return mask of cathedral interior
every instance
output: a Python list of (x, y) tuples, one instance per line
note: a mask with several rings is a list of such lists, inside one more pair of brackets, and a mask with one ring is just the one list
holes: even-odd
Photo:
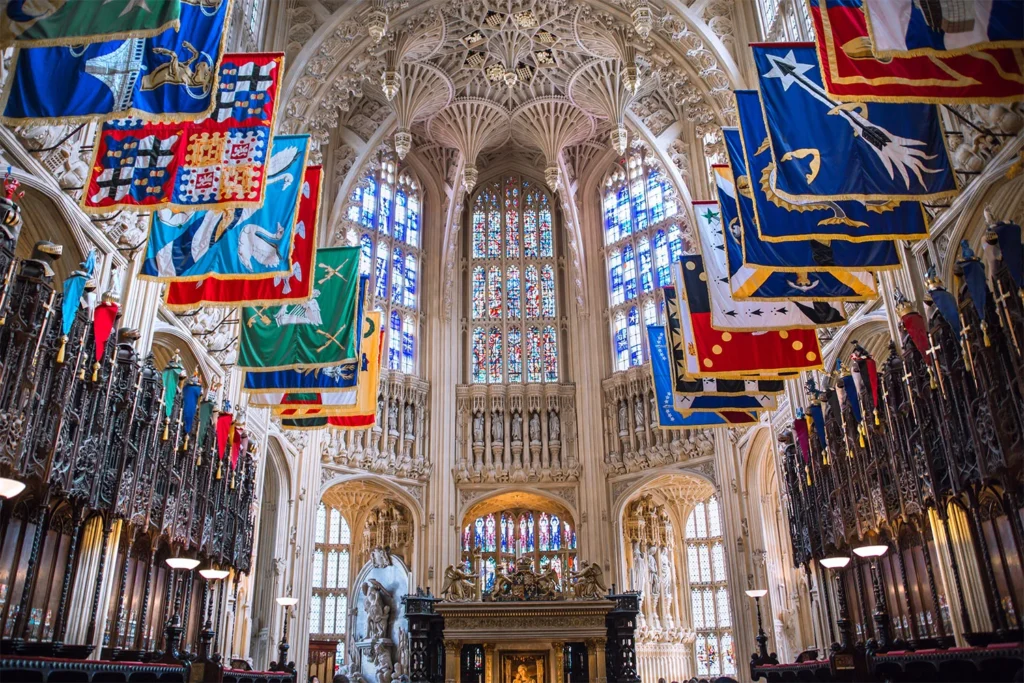
[[(839, 301), (835, 324), (815, 326), (822, 369), (789, 372), (750, 423), (670, 428), (663, 422), (649, 326), (668, 325), (666, 293), (681, 259), (701, 252), (697, 210), (722, 195), (715, 169), (730, 163), (724, 131), (740, 124), (735, 92), (759, 85), (751, 43), (812, 44), (818, 0), (222, 0), (231, 5), (222, 43), (227, 53), (283, 53), (274, 134), (308, 137), (307, 165), (322, 168), (314, 248), (357, 248), (365, 305), (381, 328), (379, 381), (370, 388), (370, 420), (341, 428), (300, 418), (248, 391), (241, 308), (171, 302), (169, 282), (143, 277), (153, 210), (86, 210), (102, 120), (23, 119), (0, 126), (0, 167), (9, 169), (0, 250), (0, 674), (4, 681), (402, 681), (514, 683), (723, 680), (1021, 680), (1024, 541), (1024, 301), (1018, 249), (990, 259), (996, 226), (1024, 223), (1024, 77), (1015, 79), (1017, 95), (934, 106), (958, 193), (921, 202), (927, 235), (895, 244), (896, 266), (873, 273), (874, 296)], [(871, 364), (875, 386), (825, 396), (850, 358)], [(90, 276), (77, 308), (68, 284), (89, 260)], [(15, 48), (7, 46), (0, 72), (7, 93), (15, 79)], [(175, 63), (176, 77), (202, 79), (190, 62)], [(866, 116), (875, 102), (830, 111)], [(979, 261), (988, 269), (981, 283), (964, 274)], [(825, 157), (818, 164), (842, 175), (843, 159)], [(808, 421), (822, 403), (829, 409), (823, 424)], [(98, 340), (102, 312), (109, 343)]]

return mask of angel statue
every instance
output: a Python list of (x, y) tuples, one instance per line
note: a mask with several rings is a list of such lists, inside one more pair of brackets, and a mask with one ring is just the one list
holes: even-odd
[(478, 577), (478, 575), (462, 570), (453, 565), (449, 565), (444, 574), (444, 581), (442, 589), (442, 595), (444, 599), (453, 602), (462, 602), (474, 600), (475, 592), (475, 581)]
[(362, 590), (365, 596), (365, 610), (367, 617), (367, 622), (365, 639), (370, 640), (377, 638), (387, 638), (388, 624), (391, 609), (387, 602), (390, 595), (386, 589), (378, 580), (372, 578), (363, 584)]
[(586, 600), (594, 600), (603, 599), (607, 589), (603, 582), (603, 572), (599, 565), (595, 563), (589, 564), (583, 561), (582, 568), (579, 572), (570, 572), (570, 578), (573, 582), (573, 592), (575, 599)]

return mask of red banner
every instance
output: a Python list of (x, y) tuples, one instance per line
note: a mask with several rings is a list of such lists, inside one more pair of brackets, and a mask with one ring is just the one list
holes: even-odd
[(964, 54), (940, 57), (935, 55), (875, 58), (863, 8), (835, 0), (807, 0), (815, 28), (817, 49), (824, 85), (829, 95), (839, 101), (949, 104), (960, 103), (986, 104), (1024, 100), (1024, 71), (1013, 50), (1008, 48), (980, 50)]

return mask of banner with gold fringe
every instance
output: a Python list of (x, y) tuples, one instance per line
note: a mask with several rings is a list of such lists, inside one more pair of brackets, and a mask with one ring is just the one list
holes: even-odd
[(64, 45), (83, 45), (96, 42), (150, 37), (169, 29), (178, 30), (182, 0), (159, 0), (152, 4), (142, 0), (107, 0), (101, 3), (81, 0), (49, 0), (45, 2), (34, 0), (7, 0), (5, 9), (0, 15), (0, 47), (16, 46), (25, 48)]

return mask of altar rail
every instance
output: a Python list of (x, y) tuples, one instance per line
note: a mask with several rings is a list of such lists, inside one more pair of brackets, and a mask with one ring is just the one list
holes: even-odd
[[(199, 683), (295, 683), (294, 673), (275, 671), (250, 671), (226, 668), (208, 663), (200, 670), (193, 670), (192, 663), (173, 664), (138, 662), (121, 662), (105, 660), (82, 660), (50, 658), (0, 657), (0, 680), (12, 683), (102, 683), (184, 683), (195, 680)], [(196, 679), (191, 678), (192, 672), (196, 674)]]
[[(14, 259), (16, 234), (0, 233), (0, 271), (7, 274), (0, 286), (0, 476), (25, 483), (27, 489), (9, 501), (0, 500), (0, 626), (4, 653), (85, 657), (100, 636), (110, 659), (132, 659), (157, 649), (165, 622), (179, 610), (186, 641), (195, 641), (202, 613), (200, 581), (190, 570), (179, 588), (164, 560), (185, 555), (232, 571), (236, 588), (238, 573), (250, 571), (252, 553), (255, 453), (241, 419), (234, 420), (229, 405), (218, 406), (212, 392), (190, 406), (194, 413), (186, 415), (182, 406), (185, 385), (199, 386), (180, 365), (157, 370), (152, 352), (143, 359), (134, 347), (138, 333), (124, 328), (106, 338), (106, 332), (118, 325), (99, 325), (91, 310), (75, 303), (68, 333), (63, 332), (63, 296), (55, 291), (51, 266), (56, 246), (41, 242), (30, 259)], [(218, 624), (230, 579), (216, 589)]]

